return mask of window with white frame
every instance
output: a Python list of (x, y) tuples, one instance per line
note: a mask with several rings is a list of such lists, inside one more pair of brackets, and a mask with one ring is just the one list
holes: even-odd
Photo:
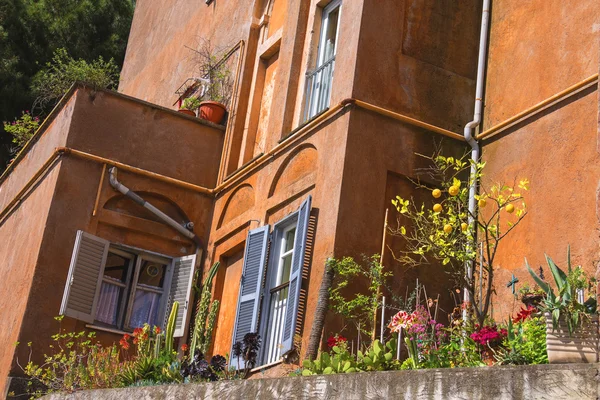
[(109, 249), (102, 279), (95, 318), (96, 323), (115, 327), (121, 329), (130, 330), (142, 326), (146, 323), (159, 326), (162, 324), (159, 317), (163, 314), (165, 285), (170, 268), (171, 260), (144, 253), (138, 254), (122, 250), (111, 246)]
[(306, 89), (304, 111), (304, 121), (309, 120), (329, 107), (330, 101), (339, 31), (339, 24), (342, 4), (342, 0), (333, 0), (323, 9), (317, 60), (315, 69), (306, 73)]
[(172, 258), (145, 251), (112, 244), (103, 239), (82, 231), (78, 231), (61, 306), (60, 314), (75, 318), (102, 327), (130, 331), (147, 323), (165, 328), (165, 321), (175, 300), (181, 305), (178, 312), (175, 336), (182, 336), (186, 322), (196, 255), (177, 258)]
[[(293, 338), (295, 334), (301, 286), (311, 201), (310, 195), (302, 204), (298, 210), (274, 225), (271, 233), (269, 225), (252, 230), (248, 234), (244, 256), (244, 263), (232, 343), (242, 340), (247, 333), (258, 332), (263, 340), (258, 361), (260, 366), (276, 362), (293, 349)], [(229, 365), (239, 365), (233, 356)]]

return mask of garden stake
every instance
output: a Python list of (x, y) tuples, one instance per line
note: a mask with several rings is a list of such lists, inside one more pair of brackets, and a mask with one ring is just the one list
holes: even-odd
[(357, 331), (358, 335), (357, 340), (357, 352), (360, 351), (360, 338), (361, 334), (360, 329), (360, 323), (358, 323), (358, 327)]
[(436, 301), (436, 306), (434, 314), (434, 319), (437, 323), (437, 317), (439, 305), (439, 299), (440, 295), (438, 293)]
[(402, 340), (402, 329), (401, 327), (398, 333), (397, 351), (397, 360), (400, 361), (401, 344)]
[[(386, 238), (386, 234), (388, 222), (388, 213), (389, 209), (387, 207), (386, 210), (384, 220), (383, 232), (382, 237), (382, 244), (379, 263), (383, 268), (383, 260), (385, 248)], [(376, 337), (377, 317), (377, 309), (375, 308), (373, 315), (373, 329), (371, 337), (372, 341), (374, 341)], [(378, 287), (376, 293), (376, 301), (378, 300), (381, 292), (381, 287)], [(383, 320), (382, 325), (383, 327)]]
[(385, 311), (385, 296), (383, 296), (382, 299), (381, 319), (381, 326), (380, 337), (380, 341), (383, 345), (384, 341), (384, 331)]

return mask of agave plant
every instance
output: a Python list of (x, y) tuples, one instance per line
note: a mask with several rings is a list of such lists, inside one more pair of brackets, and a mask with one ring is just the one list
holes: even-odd
[(551, 314), (553, 323), (553, 328), (557, 330), (559, 319), (563, 316), (570, 334), (581, 325), (582, 319), (586, 317), (590, 314), (595, 314), (597, 310), (597, 299), (592, 295), (584, 302), (580, 302), (577, 295), (584, 289), (592, 285), (592, 280), (588, 279), (580, 265), (572, 269), (569, 246), (567, 253), (567, 265), (568, 269), (567, 273), (557, 266), (553, 260), (547, 255), (545, 255), (548, 266), (552, 274), (558, 292), (556, 294), (552, 287), (533, 271), (526, 259), (525, 260), (527, 269), (537, 284), (546, 294), (541, 310)]

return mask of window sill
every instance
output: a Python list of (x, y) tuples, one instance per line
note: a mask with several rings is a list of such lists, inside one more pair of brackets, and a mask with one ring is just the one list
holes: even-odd
[(88, 328), (96, 330), (101, 331), (107, 332), (120, 335), (130, 334), (130, 333), (120, 330), (102, 326), (91, 324), (86, 324), (85, 327)]
[(280, 364), (283, 362), (283, 358), (279, 360), (274, 362), (257, 367), (250, 370), (251, 373), (259, 372), (263, 370), (267, 369)]

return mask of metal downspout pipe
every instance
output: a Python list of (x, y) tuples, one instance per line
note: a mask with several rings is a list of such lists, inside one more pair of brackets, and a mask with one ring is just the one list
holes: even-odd
[[(476, 83), (476, 95), (473, 120), (466, 124), (464, 128), (464, 137), (471, 147), (471, 159), (472, 161), (470, 173), (472, 178), (477, 172), (476, 164), (480, 157), (480, 147), (475, 138), (475, 132), (478, 128), (481, 122), (483, 105), (483, 97), (488, 40), (490, 8), (491, 0), (483, 0), (483, 4), (481, 25)], [(468, 222), (475, 233), (475, 223), (476, 203), (475, 198), (478, 183), (476, 179), (473, 179), (469, 192), (468, 209), (469, 213)], [(467, 277), (470, 281), (473, 276), (473, 262), (467, 262), (465, 266)], [(464, 302), (471, 302), (471, 297), (466, 286), (464, 289)], [(466, 318), (467, 310), (463, 310), (463, 317)], [(472, 242), (471, 246), (475, 245)]]
[[(198, 236), (151, 204), (122, 184), (117, 179), (117, 167), (112, 167), (109, 171), (109, 181), (111, 186), (116, 190), (140, 205), (147, 209), (152, 213), (159, 218), (166, 224), (170, 226), (186, 237), (192, 240), (201, 249), (201, 242)], [(194, 226), (189, 223), (190, 228)]]

